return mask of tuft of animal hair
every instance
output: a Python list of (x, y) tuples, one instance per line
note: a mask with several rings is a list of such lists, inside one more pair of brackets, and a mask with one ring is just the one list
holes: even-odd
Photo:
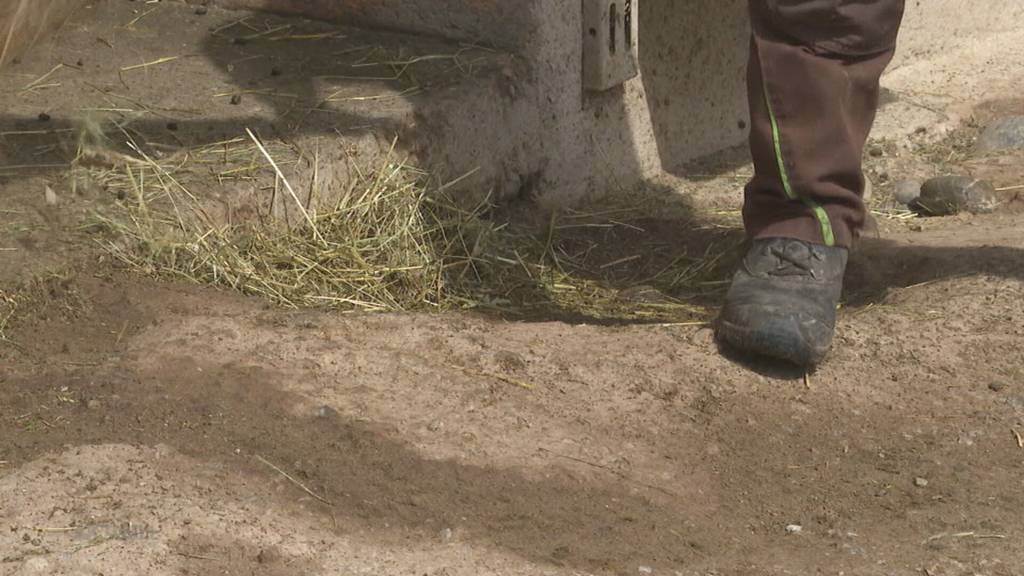
[(73, 122), (76, 148), (75, 153), (75, 164), (94, 167), (115, 168), (130, 164), (144, 163), (143, 161), (112, 149), (101, 117), (96, 115), (85, 115), (75, 118)]

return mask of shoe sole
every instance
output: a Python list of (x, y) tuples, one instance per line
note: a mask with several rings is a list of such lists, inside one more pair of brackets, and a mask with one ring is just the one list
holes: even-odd
[(778, 360), (786, 361), (801, 367), (813, 367), (820, 363), (827, 355), (831, 345), (816, 349), (811, 346), (792, 329), (784, 325), (754, 328), (749, 328), (719, 320), (716, 333), (719, 340), (740, 351)]

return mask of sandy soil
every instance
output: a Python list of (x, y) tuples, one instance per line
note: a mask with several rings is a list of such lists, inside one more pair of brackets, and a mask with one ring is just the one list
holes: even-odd
[[(867, 168), (876, 183), (879, 235), (860, 246), (851, 271), (833, 358), (813, 375), (720, 353), (707, 326), (571, 323), (545, 318), (515, 322), (480, 314), (354, 315), (280, 309), (227, 291), (143, 278), (113, 265), (78, 226), (97, 200), (63, 193), (54, 207), (41, 192), (54, 178), (44, 173), (0, 180), (0, 297), (20, 301), (0, 339), (0, 575), (262, 574), (554, 575), (611, 574), (720, 575), (1013, 576), (1024, 572), (1024, 213), (1013, 187), (1024, 184), (1024, 155), (976, 156), (969, 142), (993, 116), (1024, 112), (1019, 97), (974, 104), (966, 122), (939, 143), (922, 135), (874, 141)], [(1004, 205), (993, 215), (907, 220), (887, 217), (892, 182), (942, 171), (971, 171), (1004, 187)], [(666, 183), (704, 222), (738, 206), (737, 184), (750, 167), (725, 155), (715, 177)], [(652, 214), (666, 231), (696, 224)], [(715, 294), (698, 301), (714, 310)]]
[[(854, 287), (878, 294), (844, 312), (835, 358), (809, 379), (776, 366), (741, 363), (719, 355), (707, 328), (514, 323), (468, 315), (345, 316), (283, 310), (209, 289), (149, 282), (118, 271), (85, 271), (49, 284), (45, 306), (19, 317), (3, 353), (0, 468), (1, 573), (116, 574), (161, 573), (574, 574), (578, 573), (751, 574), (1019, 574), (1023, 451), (1014, 434), (1024, 432), (1022, 255), (1019, 217), (992, 217), (955, 229), (898, 237), (862, 253), (894, 264)], [(932, 284), (893, 290), (883, 288), (898, 280), (939, 276)], [(934, 265), (962, 261), (935, 275)]]

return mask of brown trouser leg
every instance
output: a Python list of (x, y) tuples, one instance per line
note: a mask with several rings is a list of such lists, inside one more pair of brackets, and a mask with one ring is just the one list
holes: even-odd
[(791, 237), (814, 243), (849, 247), (864, 226), (866, 212), (862, 199), (865, 184), (861, 168), (863, 149), (875, 117), (878, 101), (880, 76), (892, 58), (905, 0), (749, 0), (753, 29), (748, 77), (748, 86), (752, 121), (750, 143), (756, 173), (746, 189), (744, 219), (750, 238)]

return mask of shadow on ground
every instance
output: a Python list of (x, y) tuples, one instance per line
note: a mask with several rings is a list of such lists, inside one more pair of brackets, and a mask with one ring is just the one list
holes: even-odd
[[(689, 527), (704, 508), (682, 500), (669, 488), (650, 490), (613, 476), (605, 481), (586, 479), (553, 467), (540, 476), (527, 476), (514, 469), (489, 468), (450, 460), (429, 460), (393, 433), (371, 422), (345, 419), (330, 409), (319, 416), (297, 417), (293, 410), (304, 403), (300, 396), (282, 391), (279, 379), (286, 377), (256, 366), (199, 364), (192, 358), (165, 358), (176, 367), (172, 373), (125, 373), (122, 369), (106, 375), (98, 386), (76, 377), (62, 380), (81, 393), (117, 397), (114, 418), (93, 420), (88, 413), (76, 414), (80, 429), (72, 442), (76, 445), (119, 443), (165, 444), (199, 460), (238, 470), (240, 459), (235, 448), (246, 447), (242, 469), (251, 474), (268, 474), (255, 456), (282, 463), (329, 504), (310, 503), (329, 527), (332, 517), (343, 518), (341, 533), (372, 532), (378, 545), (413, 540), (435, 541), (444, 528), (456, 528), (459, 539), (501, 548), (538, 563), (597, 571), (625, 572), (643, 562), (679, 565), (690, 563), (712, 542)], [(5, 460), (14, 467), (66, 446), (72, 440), (60, 433), (25, 434), (25, 422), (5, 417), (0, 424), (3, 439), (18, 438), (16, 443), (2, 447)], [(50, 375), (41, 380), (11, 380), (5, 384), (23, 392), (4, 412), (34, 411), (50, 392)], [(295, 507), (294, 497), (282, 497), (282, 506)], [(100, 381), (82, 374), (89, 381)]]
[[(656, 475), (641, 479), (572, 461), (563, 467), (541, 446), (523, 445), (523, 456), (541, 459), (527, 469), (474, 464), (462, 459), (430, 459), (408, 440), (409, 430), (312, 406), (309, 398), (294, 392), (292, 380), (317, 369), (272, 368), (272, 361), (219, 361), (200, 337), (174, 352), (122, 349), (109, 331), (127, 319), (144, 331), (163, 316), (204, 317), (219, 313), (250, 327), (283, 320), (282, 314), (207, 290), (183, 289), (115, 278), (82, 282), (93, 308), (74, 322), (42, 322), (32, 330), (59, 337), (39, 343), (39, 365), (16, 364), (0, 389), (0, 455), (12, 471), (47, 454), (89, 445), (120, 444), (166, 445), (245, 484), (247, 497), (267, 497), (283, 509), (320, 517), (322, 529), (352, 542), (368, 537), (376, 547), (429, 546), (451, 527), (458, 542), (509, 552), (536, 564), (596, 573), (633, 573), (640, 566), (714, 570), (724, 574), (746, 574), (752, 566), (871, 566), (887, 550), (911, 555), (913, 564), (928, 561), (936, 551), (920, 545), (920, 535), (983, 518), (999, 531), (1012, 522), (1022, 494), (1009, 482), (1019, 465), (1016, 449), (970, 450), (949, 438), (950, 429), (986, 430), (985, 441), (1011, 442), (1004, 423), (1019, 409), (980, 385), (960, 378), (948, 382), (954, 393), (934, 394), (929, 380), (906, 382), (898, 395), (872, 399), (862, 379), (849, 393), (858, 397), (837, 403), (833, 391), (802, 394), (802, 387), (761, 390), (750, 382), (701, 397), (699, 375), (708, 358), (665, 360), (696, 375), (679, 374), (693, 403), (652, 415), (693, 415), (695, 426), (682, 426), (637, 413), (640, 428), (659, 430), (648, 436), (628, 428), (619, 432), (642, 446), (653, 446), (686, 481), (669, 482)], [(526, 415), (565, 391), (547, 386), (520, 397), (500, 386), (492, 399)], [(873, 557), (855, 554), (828, 555), (841, 541), (828, 532), (838, 526), (864, 526), (856, 542), (873, 547)], [(318, 504), (256, 458), (277, 464), (328, 504)], [(912, 486), (915, 473), (942, 483), (941, 499)], [(46, 362), (64, 345), (76, 351), (74, 358), (100, 361), (77, 364)], [(799, 541), (784, 535), (784, 525), (801, 519), (809, 535)], [(443, 371), (444, 354), (421, 349), (434, 369)], [(479, 393), (476, 384), (445, 391), (456, 396)], [(925, 425), (938, 417), (922, 414), (922, 405), (943, 415), (933, 430)], [(981, 512), (964, 520), (955, 513), (975, 504)], [(979, 403), (985, 410), (954, 409), (966, 401)], [(445, 443), (473, 442), (454, 433)], [(924, 508), (931, 518), (925, 525), (915, 514)], [(1006, 554), (1005, 549), (986, 548), (978, 554)], [(502, 339), (500, 326), (483, 338)], [(365, 327), (356, 320), (347, 328), (355, 333)], [(889, 363), (881, 371), (911, 369)], [(585, 384), (573, 394), (594, 394)], [(390, 385), (401, 395), (401, 379)], [(909, 395), (913, 402), (889, 402)], [(566, 418), (557, 407), (551, 417)]]

